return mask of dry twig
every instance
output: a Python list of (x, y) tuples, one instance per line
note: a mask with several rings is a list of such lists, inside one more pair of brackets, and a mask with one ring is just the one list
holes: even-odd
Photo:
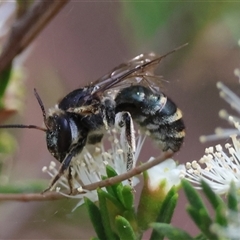
[[(174, 153), (170, 152), (165, 152), (160, 155), (160, 156), (153, 160), (136, 167), (130, 171), (120, 175), (88, 185), (82, 186), (83, 190), (83, 194), (85, 189), (91, 191), (100, 188), (106, 187), (131, 178), (151, 168), (152, 167), (157, 165), (167, 159), (172, 157)], [(66, 197), (57, 192), (49, 192), (42, 194), (40, 193), (36, 194), (32, 193), (16, 194), (0, 194), (0, 201), (20, 201), (24, 202), (33, 201), (41, 201), (58, 200)], [(77, 189), (73, 189), (73, 195), (82, 194)]]
[(2, 50), (0, 57), (0, 73), (6, 69), (11, 63), (15, 56), (22, 52), (41, 31), (46, 25), (62, 8), (65, 4), (69, 2), (69, 0), (47, 0), (49, 1), (36, 0), (27, 10), (26, 12), (17, 19), (15, 21), (13, 25), (9, 36)]

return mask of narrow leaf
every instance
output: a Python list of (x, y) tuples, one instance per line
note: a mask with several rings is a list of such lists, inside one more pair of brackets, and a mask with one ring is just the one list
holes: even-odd
[(182, 180), (182, 186), (185, 192), (187, 199), (188, 199), (192, 209), (194, 213), (194, 216), (196, 213), (195, 219), (194, 219), (197, 224), (198, 221), (198, 226), (203, 232), (203, 230), (208, 231), (209, 228), (212, 223), (212, 220), (200, 196), (197, 192), (189, 182), (185, 180)]
[(225, 207), (225, 205), (223, 201), (210, 187), (205, 181), (201, 181), (201, 183), (202, 189), (205, 194), (205, 195), (211, 204), (213, 208), (216, 212), (216, 218), (215, 222), (221, 225), (222, 226), (227, 226), (227, 220), (225, 215), (225, 211), (223, 211)]
[(208, 239), (201, 233), (202, 234), (200, 234), (193, 238), (196, 240), (210, 240)]
[(170, 191), (168, 193), (166, 197), (163, 202), (163, 204), (161, 208), (160, 214), (158, 215), (157, 222), (168, 223), (170, 223), (171, 220), (178, 200), (178, 194), (176, 192), (176, 188), (174, 187), (172, 187)]
[(107, 199), (113, 203), (113, 205), (121, 211), (124, 211), (124, 207), (120, 200), (115, 197), (109, 193), (105, 191), (102, 191), (101, 194)]
[[(173, 188), (168, 192), (171, 193), (167, 195), (164, 201), (158, 216), (157, 218), (157, 222), (162, 223), (170, 223), (177, 203), (178, 198), (178, 194), (176, 192), (174, 195), (175, 189), (174, 191)], [(153, 240), (160, 240), (164, 239), (164, 235), (158, 231), (157, 231), (154, 229), (153, 231), (150, 239)], [(168, 195), (172, 196), (171, 197), (170, 199)]]
[(160, 233), (164, 235), (170, 240), (192, 240), (195, 238), (193, 238), (186, 232), (178, 228), (176, 228), (168, 224), (162, 223), (154, 223), (150, 224), (150, 226)]
[(182, 180), (182, 186), (186, 196), (191, 206), (196, 209), (205, 209), (205, 206), (201, 199), (200, 195), (197, 192), (190, 183), (186, 180)]
[(237, 193), (236, 195), (237, 191), (235, 186), (234, 183), (231, 183), (230, 189), (228, 194), (228, 198), (227, 201), (228, 199), (227, 205), (228, 203), (228, 208), (232, 210), (232, 211), (236, 211), (237, 213), (238, 209), (238, 204)]
[[(120, 182), (121, 183), (117, 183), (111, 186), (106, 187), (107, 191), (113, 195), (117, 198), (118, 198), (117, 189), (119, 186), (122, 187), (123, 187), (122, 183)], [(114, 177), (118, 175), (116, 172), (111, 166), (107, 165), (106, 168), (107, 177), (109, 178)]]
[(98, 189), (99, 206), (100, 210), (100, 211), (102, 222), (103, 227), (105, 231), (106, 237), (107, 240), (115, 240), (116, 238), (116, 237), (112, 229), (108, 210), (107, 206), (106, 195), (104, 191), (100, 189)]
[(220, 204), (221, 206), (223, 202), (222, 200), (210, 187), (205, 181), (201, 181), (202, 190), (214, 209), (216, 210), (219, 206)]
[[(113, 196), (113, 197), (117, 197), (113, 186), (106, 186), (106, 188), (107, 192)], [(100, 177), (103, 179), (101, 180), (105, 180), (109, 178), (108, 177), (104, 176)]]
[(132, 188), (129, 186), (128, 185), (121, 187), (122, 186), (118, 186), (117, 190), (118, 198), (127, 210), (131, 210), (133, 206), (134, 200), (134, 194), (133, 196)]
[(10, 64), (0, 75), (0, 107), (3, 107), (3, 101), (2, 103), (3, 96), (5, 92), (7, 86), (11, 76), (12, 68), (12, 64)]
[(190, 206), (189, 205), (186, 209), (188, 213), (191, 217), (192, 219), (199, 228), (200, 230), (201, 228), (201, 220), (199, 214), (199, 212), (195, 210), (195, 209)]
[(115, 220), (115, 225), (117, 229), (118, 234), (121, 240), (135, 240), (136, 238), (135, 234), (130, 224), (127, 219), (121, 216), (117, 216)]
[(194, 208), (196, 207), (188, 206), (187, 209), (187, 211), (195, 223), (205, 236), (209, 239), (218, 239), (217, 236), (210, 231), (210, 228), (212, 224), (213, 223), (211, 219), (205, 210), (205, 208), (199, 209)]
[[(87, 208), (89, 215), (91, 221), (95, 231), (98, 237), (98, 239), (103, 240), (107, 239), (106, 236), (103, 225), (102, 226), (102, 221), (101, 214), (99, 209), (92, 201), (87, 198), (84, 198), (85, 204)], [(95, 237), (94, 239), (96, 239)]]
[(221, 226), (225, 226), (225, 228), (228, 224), (228, 222), (226, 216), (225, 217), (226, 210), (224, 205), (220, 206), (217, 210), (216, 208), (216, 218), (215, 222)]

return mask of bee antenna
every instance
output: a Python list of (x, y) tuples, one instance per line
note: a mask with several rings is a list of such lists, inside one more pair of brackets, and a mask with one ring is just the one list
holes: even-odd
[(46, 112), (42, 101), (38, 93), (37, 92), (37, 91), (34, 87), (34, 94), (41, 108), (43, 116), (44, 121), (46, 124)]
[(22, 128), (35, 129), (40, 130), (45, 132), (48, 130), (46, 129), (38, 126), (32, 125), (27, 125), (17, 124), (13, 124), (11, 125), (0, 125), (0, 128)]
[(175, 52), (188, 45), (188, 43), (186, 43), (180, 46), (165, 54), (161, 56), (160, 55), (160, 59), (164, 58), (169, 55)]
[[(10, 125), (0, 125), (0, 128), (22, 128), (35, 129), (40, 130), (45, 132), (48, 130), (45, 128), (34, 125), (28, 125), (16, 124), (12, 124)], [(44, 120), (45, 124), (46, 122), (46, 112), (42, 101), (35, 88), (34, 89), (34, 94), (41, 108)]]

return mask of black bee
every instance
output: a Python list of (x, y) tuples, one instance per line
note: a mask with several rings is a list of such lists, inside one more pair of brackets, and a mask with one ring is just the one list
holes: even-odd
[(127, 170), (131, 170), (134, 164), (135, 143), (132, 119), (159, 145), (163, 152), (169, 150), (174, 152), (178, 151), (182, 144), (185, 134), (185, 129), (181, 112), (173, 102), (163, 93), (159, 89), (159, 78), (153, 73), (156, 67), (165, 56), (178, 50), (178, 48), (162, 56), (157, 56), (153, 53), (139, 55), (128, 62), (117, 67), (108, 74), (85, 87), (74, 90), (64, 97), (55, 108), (50, 109), (47, 115), (43, 104), (36, 90), (34, 92), (42, 111), (44, 123), (46, 128), (42, 128), (34, 125), (10, 125), (0, 126), (0, 128), (32, 128), (42, 130), (46, 133), (46, 141), (48, 150), (61, 164), (58, 174), (53, 179), (50, 185), (44, 192), (50, 190), (62, 175), (68, 170), (68, 180), (71, 193), (72, 193), (72, 185), (71, 162), (74, 157), (82, 152), (85, 145), (93, 145), (101, 142), (103, 136), (107, 129), (116, 126), (123, 130), (126, 140), (126, 146)]

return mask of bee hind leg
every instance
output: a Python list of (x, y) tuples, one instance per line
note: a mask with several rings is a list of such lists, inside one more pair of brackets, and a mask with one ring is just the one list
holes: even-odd
[[(126, 165), (126, 170), (129, 171), (134, 167), (135, 167), (135, 150), (136, 146), (135, 139), (135, 133), (133, 123), (131, 116), (129, 112), (121, 112), (117, 113), (115, 121), (117, 128), (118, 126), (121, 130), (121, 142), (124, 147), (126, 147), (127, 152), (126, 155), (127, 160)], [(129, 179), (129, 183), (131, 187), (133, 186), (132, 179)]]

